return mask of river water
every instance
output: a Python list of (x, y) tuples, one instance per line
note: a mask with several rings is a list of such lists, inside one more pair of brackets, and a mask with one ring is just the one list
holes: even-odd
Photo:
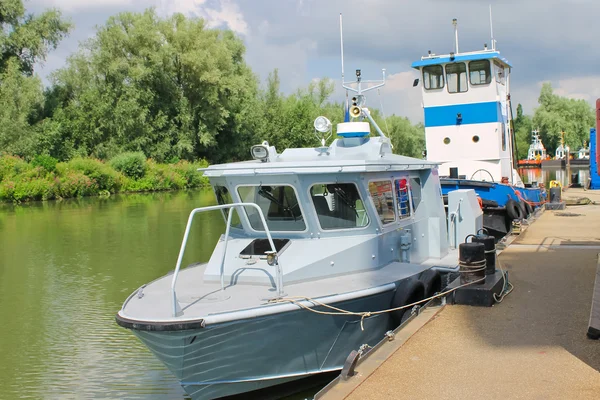
[[(184, 399), (184, 393), (177, 381), (130, 332), (116, 325), (114, 317), (128, 295), (141, 285), (165, 274), (174, 268), (189, 212), (195, 207), (216, 204), (212, 191), (204, 191), (114, 196), (107, 198), (88, 198), (63, 201), (0, 206), (0, 319), (2, 326), (0, 333), (0, 399), (30, 398), (35, 399)], [(183, 265), (208, 259), (219, 236), (224, 230), (224, 220), (218, 212), (199, 214), (195, 220)]]

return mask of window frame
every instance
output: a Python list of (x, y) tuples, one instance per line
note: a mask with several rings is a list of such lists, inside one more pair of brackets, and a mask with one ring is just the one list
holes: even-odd
[[(298, 201), (298, 206), (300, 209), (302, 217), (304, 222), (305, 228), (304, 230), (276, 230), (269, 228), (269, 232), (273, 232), (282, 233), (292, 234), (305, 233), (309, 231), (309, 224), (306, 217), (307, 216), (301, 202), (299, 197), (297, 188), (293, 185), (289, 183), (279, 183), (263, 182), (259, 184), (254, 183), (248, 184), (237, 184), (235, 187), (235, 192), (239, 199), (242, 203), (244, 202), (242, 197), (239, 193), (239, 187), (249, 187), (272, 186), (287, 186), (292, 188)], [(246, 209), (246, 207), (242, 207), (244, 211), (244, 218), (249, 228), (252, 232), (265, 234), (266, 230), (256, 230), (252, 225), (248, 216)], [(264, 216), (267, 223), (267, 228), (269, 223), (268, 215), (263, 212)], [(257, 204), (259, 207), (261, 206)]]
[[(394, 185), (394, 180), (393, 176), (388, 178), (374, 178), (367, 181), (367, 189), (372, 206), (376, 213), (378, 220), (383, 227), (386, 227), (397, 222), (398, 222), (398, 217), (396, 214), (396, 207), (397, 207), (396, 203)], [(394, 220), (389, 222), (384, 223), (381, 218), (381, 216), (377, 210), (373, 197), (370, 190), (370, 184), (373, 182), (381, 182), (386, 181), (390, 182), (392, 197), (393, 204), (392, 208), (394, 215)]]
[(396, 204), (395, 206), (398, 211), (399, 207), (399, 201), (398, 196), (396, 192), (396, 188), (395, 183), (400, 180), (405, 179), (408, 190), (407, 192), (408, 196), (408, 204), (409, 214), (404, 217), (400, 217), (399, 213), (397, 217), (398, 222), (402, 222), (414, 217), (414, 210), (412, 206), (412, 188), (410, 184), (411, 175), (404, 175), (402, 176), (398, 176), (393, 178), (393, 183), (394, 197)]
[[(236, 202), (229, 188), (226, 184), (218, 183), (214, 183), (216, 184), (211, 185), (216, 200), (218, 205), (231, 204), (235, 204)], [(225, 224), (227, 225), (228, 213), (235, 211), (235, 215), (232, 215), (231, 228), (243, 230), (242, 217), (235, 206), (231, 208), (220, 209), (220, 211), (224, 219)], [(221, 187), (226, 188), (231, 199), (231, 203), (225, 203), (221, 204), (217, 195), (216, 187)], [(235, 216), (236, 214), (238, 219), (239, 224), (235, 225)]]
[[(464, 93), (468, 92), (469, 88), (469, 83), (468, 68), (466, 63), (464, 62), (455, 62), (453, 63), (445, 64), (444, 73), (445, 71), (446, 79), (446, 87), (449, 94), (455, 94)], [(461, 64), (464, 66), (465, 70), (464, 69), (465, 77), (466, 89), (463, 91), (450, 91), (450, 87), (449, 85), (450, 81), (448, 78), (448, 73), (447, 68), (450, 66), (459, 65)], [(460, 74), (461, 73), (457, 74), (457, 89), (460, 88)]]
[[(446, 83), (445, 73), (443, 65), (437, 64), (436, 65), (432, 65), (426, 66), (423, 67), (422, 72), (423, 86), (425, 90), (430, 91), (443, 89)], [(425, 80), (425, 75), (426, 69), (436, 68), (434, 67), (438, 67), (441, 71), (441, 86), (433, 88), (434, 87), (427, 87), (427, 83), (430, 83), (430, 80)]]
[[(489, 85), (491, 82), (491, 64), (489, 60), (488, 59), (485, 59), (481, 60), (474, 60), (470, 61), (468, 66), (469, 84), (472, 86), (480, 86)], [(483, 63), (483, 62), (487, 63), (487, 70), (486, 81), (482, 83), (473, 83), (472, 77), (471, 74), (471, 64), (476, 63)], [(485, 70), (481, 69), (476, 71), (480, 73)]]
[[(494, 59), (494, 63), (495, 69), (494, 74), (496, 82), (504, 86), (506, 86), (506, 67), (499, 62), (495, 60)], [(502, 73), (502, 78), (500, 78), (499, 72), (501, 71)]]
[[(307, 189), (307, 194), (313, 209), (317, 224), (318, 227), (321, 232), (353, 232), (367, 229), (370, 227), (372, 219), (369, 214), (368, 209), (365, 202), (363, 192), (361, 194), (360, 185), (355, 182), (350, 181), (346, 182), (341, 182), (327, 181), (325, 182), (316, 182), (310, 183)], [(367, 221), (366, 225), (361, 227), (347, 228), (325, 229), (321, 226), (321, 223), (319, 219), (319, 215), (316, 209), (314, 202), (312, 201), (312, 197), (311, 190), (313, 186), (320, 185), (333, 185), (335, 184), (350, 184), (354, 185), (356, 189), (361, 201), (362, 201), (365, 214)]]

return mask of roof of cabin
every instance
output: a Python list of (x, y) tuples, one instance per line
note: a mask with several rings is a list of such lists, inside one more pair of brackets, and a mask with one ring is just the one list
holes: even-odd
[(425, 66), (464, 61), (491, 59), (495, 59), (500, 61), (509, 67), (513, 67), (505, 58), (501, 57), (499, 51), (486, 50), (481, 51), (457, 54), (451, 57), (450, 55), (434, 55), (422, 57), (420, 61), (413, 62), (411, 66), (416, 69)]
[(398, 171), (430, 169), (439, 164), (430, 161), (403, 156), (391, 153), (388, 138), (370, 137), (360, 145), (355, 146), (350, 144), (347, 139), (336, 139), (329, 147), (326, 152), (318, 148), (301, 148), (287, 149), (266, 161), (254, 160), (213, 165), (200, 170), (207, 176), (255, 175), (302, 174)]

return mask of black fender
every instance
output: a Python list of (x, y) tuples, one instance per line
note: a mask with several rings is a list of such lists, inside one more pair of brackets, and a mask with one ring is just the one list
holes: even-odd
[(534, 211), (534, 209), (532, 205), (528, 202), (524, 202), (527, 213), (527, 215), (531, 215)]
[(517, 203), (519, 206), (522, 212), (523, 218), (527, 218), (529, 214), (527, 211), (527, 209), (524, 201), (518, 201)]
[[(400, 284), (396, 289), (391, 304), (391, 308), (395, 308), (416, 302), (425, 298), (425, 289), (423, 283), (419, 280), (412, 280), (405, 284)], [(399, 326), (403, 321), (403, 317), (406, 312), (411, 310), (409, 308), (406, 308), (390, 312), (390, 316), (395, 326)]]
[(430, 297), (437, 293), (441, 292), (442, 287), (442, 283), (441, 274), (437, 271), (433, 269), (429, 269), (420, 274), (419, 280), (423, 283), (424, 287), (424, 298)]
[(509, 199), (506, 203), (506, 212), (508, 216), (511, 220), (516, 220), (514, 219), (521, 220), (523, 217), (523, 212), (519, 205), (515, 200), (511, 199)]

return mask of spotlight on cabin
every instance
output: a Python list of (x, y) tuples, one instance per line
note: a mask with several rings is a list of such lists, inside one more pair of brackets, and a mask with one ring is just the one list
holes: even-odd
[(326, 133), (331, 131), (332, 127), (330, 120), (323, 116), (320, 116), (316, 118), (314, 122), (314, 126), (315, 130), (322, 133)]
[(455, 58), (455, 54), (454, 52), (450, 52), (450, 60), (452, 60), (452, 62)]
[(269, 152), (267, 146), (263, 144), (261, 145), (255, 145), (251, 147), (251, 154), (254, 159), (263, 161), (264, 162), (268, 161)]
[(484, 50), (488, 50), (487, 43), (484, 43)]

